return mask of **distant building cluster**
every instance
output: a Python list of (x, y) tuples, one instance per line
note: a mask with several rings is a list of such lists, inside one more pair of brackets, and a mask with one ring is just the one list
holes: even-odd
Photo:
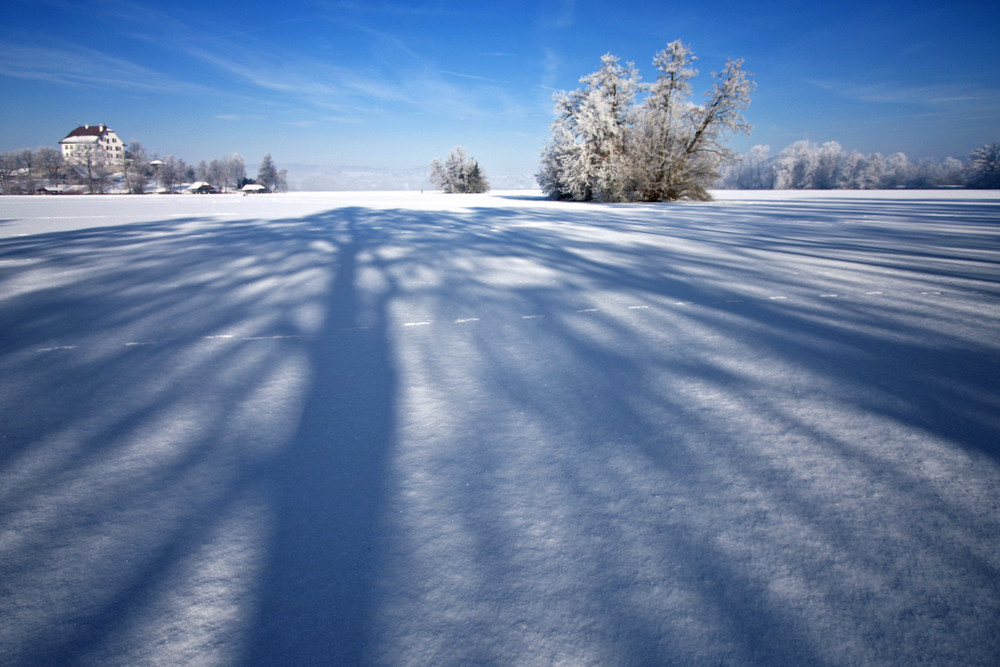
[(151, 192), (204, 194), (239, 191), (244, 194), (283, 191), (288, 189), (287, 171), (276, 167), (269, 153), (265, 155), (254, 178), (248, 178), (244, 157), (238, 153), (222, 158), (190, 164), (172, 155), (149, 154), (139, 141), (124, 142), (108, 125), (86, 123), (77, 126), (57, 142), (59, 147), (49, 146), (0, 153), (0, 194), (88, 194), (119, 193), (142, 194)]

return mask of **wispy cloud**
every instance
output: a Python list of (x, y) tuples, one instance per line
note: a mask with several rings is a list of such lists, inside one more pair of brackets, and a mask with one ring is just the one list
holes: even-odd
[[(285, 124), (296, 118), (311, 122), (355, 123), (387, 115), (463, 118), (498, 115), (509, 117), (524, 115), (525, 104), (506, 81), (444, 66), (405, 34), (385, 29), (383, 23), (368, 19), (380, 12), (401, 15), (431, 15), (455, 11), (436, 4), (416, 9), (403, 3), (320, 3), (324, 9), (309, 20), (330, 26), (330, 34), (349, 35), (358, 48), (347, 58), (335, 56), (337, 43), (313, 49), (291, 39), (272, 40), (273, 26), (298, 26), (306, 21), (298, 16), (268, 23), (265, 28), (235, 20), (201, 22), (182, 13), (165, 11), (155, 4), (132, 7), (121, 0), (103, 0), (102, 6), (115, 17), (117, 34), (125, 40), (136, 40), (149, 47), (134, 52), (157, 55), (138, 64), (124, 51), (108, 52), (69, 43), (41, 47), (10, 43), (0, 50), (0, 75), (49, 81), (56, 84), (168, 93), (203, 99), (225, 95), (230, 102), (251, 105)], [(215, 118), (221, 121), (247, 120), (247, 116), (229, 103)], [(70, 5), (65, 11), (82, 14), (83, 8)], [(314, 39), (323, 32), (312, 28), (309, 33)], [(572, 9), (572, 2), (560, 6)]]
[(65, 45), (45, 47), (7, 43), (0, 51), (0, 76), (45, 81), (56, 84), (95, 88), (106, 88), (146, 91), (206, 94), (211, 90), (202, 85), (181, 80), (122, 59), (91, 49), (75, 45)]
[(1000, 90), (977, 88), (960, 84), (943, 84), (909, 85), (896, 82), (848, 83), (832, 80), (805, 80), (809, 84), (830, 91), (845, 97), (873, 103), (914, 105), (921, 106), (996, 104), (1000, 103)]
[(506, 85), (507, 82), (487, 77), (462, 73), (446, 70), (440, 70), (442, 74), (454, 77), (462, 78), (466, 79)]
[(507, 83), (493, 78), (445, 69), (397, 36), (372, 27), (353, 25), (351, 29), (369, 36), (372, 56), (363, 64), (352, 67), (332, 63), (320, 56), (279, 49), (260, 49), (223, 40), (188, 40), (177, 47), (185, 54), (264, 92), (279, 93), (287, 104), (302, 104), (333, 112), (336, 116), (354, 119), (367, 115), (406, 110), (425, 114), (467, 117), (491, 113), (518, 114), (522, 106), (506, 88)]
[(565, 29), (570, 27), (575, 23), (576, 7), (576, 0), (558, 0), (543, 8), (542, 21), (544, 27), (555, 29)]

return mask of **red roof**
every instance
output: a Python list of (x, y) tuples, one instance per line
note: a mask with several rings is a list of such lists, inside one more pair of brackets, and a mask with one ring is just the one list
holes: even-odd
[(65, 138), (91, 136), (99, 137), (103, 135), (105, 131), (108, 131), (108, 127), (102, 124), (100, 125), (95, 125), (79, 126), (67, 135)]

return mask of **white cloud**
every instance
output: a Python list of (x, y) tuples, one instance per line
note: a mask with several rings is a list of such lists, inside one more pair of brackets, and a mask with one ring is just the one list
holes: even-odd
[(0, 51), (0, 76), (45, 81), (56, 84), (98, 88), (112, 87), (117, 88), (150, 91), (206, 94), (211, 90), (203, 85), (183, 81), (125, 60), (89, 48), (73, 45), (63, 45), (55, 47), (43, 47), (8, 43)]
[(982, 103), (997, 105), (1000, 100), (1000, 90), (983, 89), (961, 84), (943, 84), (909, 85), (897, 82), (847, 83), (834, 80), (820, 80), (810, 79), (806, 83), (838, 94), (842, 96), (868, 102), (891, 104), (904, 104), (924, 106), (977, 104)]

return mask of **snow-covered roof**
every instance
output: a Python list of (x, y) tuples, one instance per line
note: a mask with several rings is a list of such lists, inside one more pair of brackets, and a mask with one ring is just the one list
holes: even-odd
[(100, 140), (100, 136), (70, 136), (63, 139), (58, 143), (63, 144), (89, 144), (96, 143)]
[(254, 191), (259, 191), (267, 189), (259, 184), (247, 184), (240, 189), (247, 192)]
[(106, 134), (113, 131), (104, 124), (94, 125), (85, 124), (77, 127), (68, 134), (60, 143), (92, 143), (97, 141)]

